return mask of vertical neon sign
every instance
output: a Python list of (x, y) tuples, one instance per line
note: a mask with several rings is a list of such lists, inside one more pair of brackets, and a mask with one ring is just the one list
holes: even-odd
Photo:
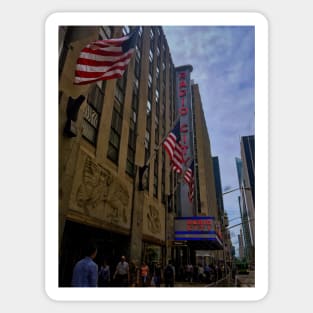
[[(193, 136), (192, 113), (192, 108), (191, 104), (192, 100), (191, 93), (191, 89), (190, 74), (192, 71), (192, 65), (187, 65), (175, 68), (176, 78), (176, 113), (180, 116), (180, 120), (181, 144), (183, 152), (183, 161), (186, 169), (193, 157)], [(190, 216), (194, 215), (194, 211), (193, 204), (190, 203), (188, 199), (188, 185), (181, 183), (178, 194), (178, 216)]]

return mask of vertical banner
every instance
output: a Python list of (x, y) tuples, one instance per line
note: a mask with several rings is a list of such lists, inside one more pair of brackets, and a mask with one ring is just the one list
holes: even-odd
[[(183, 152), (183, 172), (188, 168), (194, 157), (193, 132), (192, 100), (191, 89), (191, 85), (190, 74), (193, 69), (191, 65), (185, 65), (175, 68), (176, 90), (175, 100), (176, 108), (176, 113), (180, 118), (181, 145)], [(178, 210), (178, 216), (194, 216), (194, 201), (191, 203), (189, 200), (188, 195), (189, 189), (187, 184), (181, 183), (178, 192)]]

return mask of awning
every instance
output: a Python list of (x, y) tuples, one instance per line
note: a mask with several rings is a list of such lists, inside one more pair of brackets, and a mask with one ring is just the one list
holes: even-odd
[(215, 226), (214, 217), (208, 216), (193, 216), (191, 217), (179, 217), (175, 218), (175, 230), (174, 237), (176, 242), (182, 241), (186, 241), (188, 245), (192, 248), (199, 250), (223, 250), (223, 243), (222, 241), (216, 232)]

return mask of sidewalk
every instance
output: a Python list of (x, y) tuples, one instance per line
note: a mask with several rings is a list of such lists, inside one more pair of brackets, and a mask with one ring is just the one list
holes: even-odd
[(235, 278), (235, 287), (255, 287), (255, 273), (254, 271), (250, 271), (249, 274), (245, 275), (236, 275)]
[[(207, 287), (207, 284), (206, 283), (194, 282), (191, 283), (187, 282), (179, 281), (174, 283), (174, 287), (184, 287), (188, 288), (201, 287)], [(165, 284), (163, 283), (161, 283), (161, 287), (165, 287)]]

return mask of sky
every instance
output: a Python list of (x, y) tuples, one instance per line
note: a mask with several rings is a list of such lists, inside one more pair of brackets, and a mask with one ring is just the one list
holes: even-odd
[[(198, 84), (211, 145), (212, 156), (218, 156), (219, 160), (223, 191), (238, 188), (238, 179), (235, 158), (240, 156), (240, 136), (255, 135), (254, 106), (254, 87), (255, 83), (254, 72), (255, 68), (254, 63), (254, 27), (246, 26), (163, 26), (168, 43), (174, 65), (178, 66), (189, 64), (193, 67), (191, 78)], [(240, 211), (238, 202), (239, 190), (224, 195), (224, 208), (228, 215), (230, 226), (240, 223)], [(239, 255), (238, 244), (238, 236), (241, 226), (230, 229), (232, 243), (235, 247), (237, 256)]]

